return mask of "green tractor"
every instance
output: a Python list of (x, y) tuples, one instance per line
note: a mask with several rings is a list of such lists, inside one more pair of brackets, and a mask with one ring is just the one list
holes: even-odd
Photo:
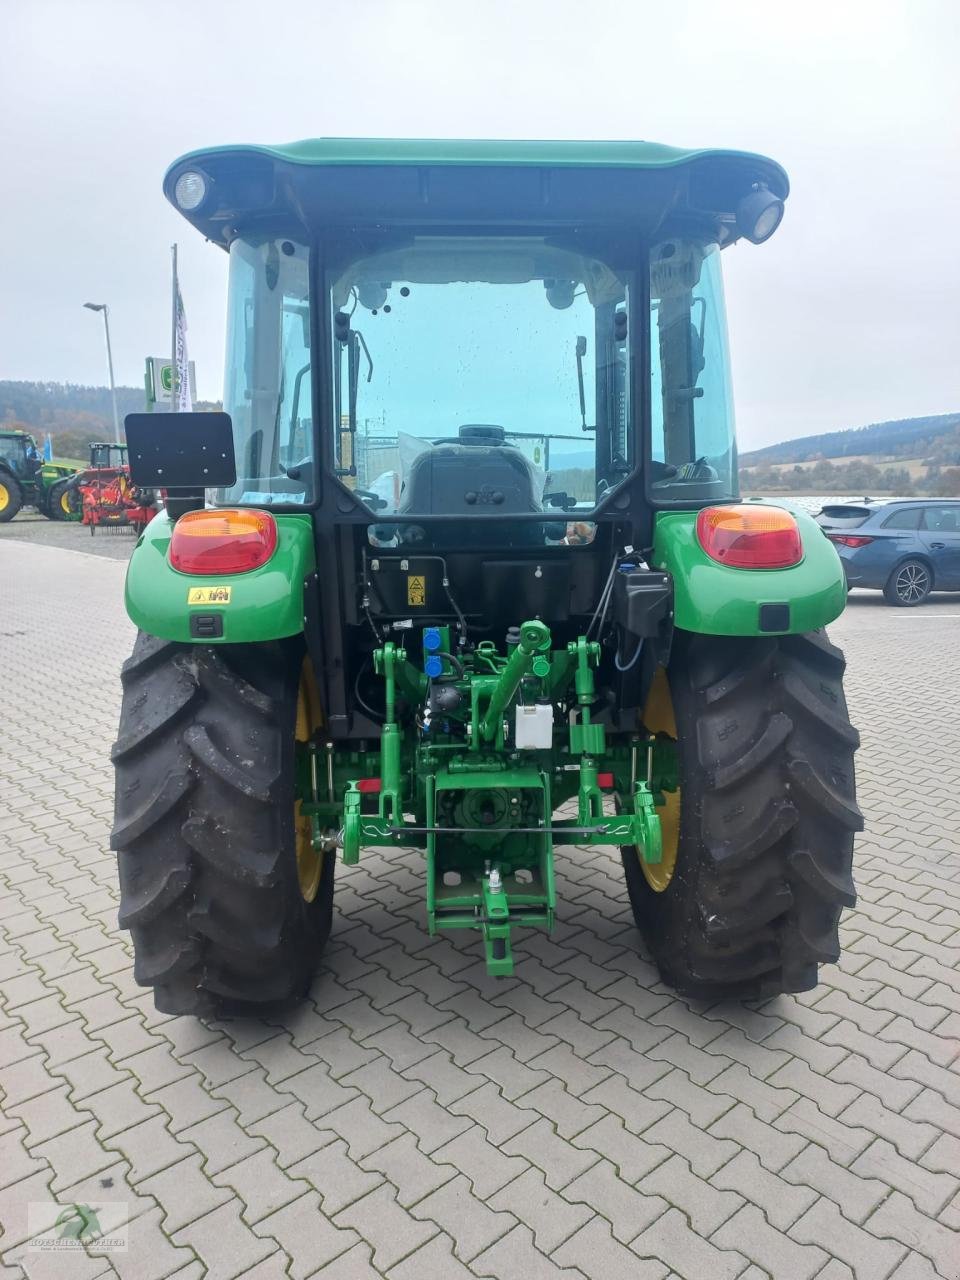
[(845, 608), (844, 576), (836, 552), (811, 517), (763, 502), (740, 502), (720, 258), (738, 239), (760, 244), (778, 228), (789, 186), (782, 168), (759, 155), (626, 143), (313, 140), (279, 148), (232, 147), (189, 154), (167, 172), (164, 192), (198, 232), (228, 252), (230, 265), (225, 412), (127, 418), (132, 482), (168, 494), (130, 559), (125, 605), (140, 634), (125, 669), (119, 738), (113, 750), (122, 924), (133, 933), (136, 978), (168, 1014), (250, 1014), (306, 993), (331, 928), (335, 867), (378, 847), (422, 867), (425, 931), (473, 930), (493, 976), (514, 972), (517, 929), (550, 928), (559, 908), (553, 846), (619, 847), (632, 915), (666, 982), (695, 999), (756, 998), (813, 988), (821, 964), (837, 961), (840, 910), (853, 905), (852, 842), (861, 825), (852, 764), (858, 741), (843, 698), (844, 659), (822, 630)]
[(76, 468), (42, 459), (33, 436), (20, 430), (0, 431), (0, 523), (10, 522), (24, 505), (33, 506), (43, 515), (54, 520), (74, 520), (79, 518), (79, 503), (71, 478), (76, 475)]

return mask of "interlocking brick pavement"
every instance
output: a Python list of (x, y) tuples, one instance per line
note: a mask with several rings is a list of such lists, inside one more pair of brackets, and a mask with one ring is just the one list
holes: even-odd
[[(116, 927), (115, 863), (107, 848), (112, 782), (107, 756), (119, 704), (118, 669), (133, 640), (121, 606), (122, 560), (76, 554), (85, 544), (72, 529), (71, 549), (0, 541), (0, 638), (5, 709), (0, 778), (0, 1259), (7, 1276), (231, 1277), (420, 1280), (663, 1277), (799, 1280), (960, 1278), (960, 648), (960, 599), (900, 612), (858, 593), (831, 635), (848, 650), (850, 705), (865, 742), (857, 764), (868, 827), (856, 850), (861, 902), (843, 920), (844, 956), (814, 991), (748, 1008), (682, 1002), (659, 983), (632, 927), (616, 856), (606, 849), (559, 850), (560, 923), (554, 935), (523, 940), (516, 979), (498, 982), (485, 975), (475, 940), (426, 936), (416, 863), (400, 851), (365, 855), (359, 868), (340, 868), (335, 931), (307, 1004), (269, 1022), (211, 1024), (161, 1016), (133, 981), (128, 940)], [(28, 1201), (126, 1201), (130, 1250), (72, 1258), (26, 1253)]]

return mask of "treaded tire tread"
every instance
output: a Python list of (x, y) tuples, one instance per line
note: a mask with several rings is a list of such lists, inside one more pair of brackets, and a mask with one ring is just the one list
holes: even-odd
[(112, 753), (116, 774), (115, 824), (110, 845), (118, 851), (121, 926), (132, 933), (135, 981), (154, 988), (155, 1005), (164, 1013), (211, 1017), (261, 1014), (306, 994), (331, 928), (334, 856), (326, 855), (319, 890), (312, 903), (303, 900), (297, 878), (294, 829), (295, 721), (302, 648), (300, 639), (269, 644), (201, 648), (164, 641), (141, 633), (122, 671), (123, 695), (118, 738)]
[(820, 631), (807, 635), (776, 638), (726, 638), (677, 633), (668, 674), (679, 736), (681, 827), (676, 872), (664, 893), (655, 893), (644, 878), (636, 849), (621, 850), (632, 910), (665, 982), (689, 997), (707, 1000), (764, 998), (815, 987), (819, 965), (839, 959), (838, 923), (842, 909), (856, 903), (852, 869), (854, 833), (864, 826), (856, 801), (853, 756), (860, 738), (849, 720), (842, 685), (844, 656)]
[(22, 487), (14, 476), (10, 472), (2, 471), (0, 475), (0, 481), (8, 491), (8, 504), (0, 513), (0, 523), (6, 523), (12, 520), (23, 506), (23, 492)]
[(46, 511), (44, 512), (50, 519), (58, 521), (67, 521), (71, 515), (75, 515), (79, 509), (78, 503), (74, 500), (69, 514), (63, 511), (61, 504), (62, 496), (68, 492), (75, 491), (74, 477), (67, 477), (50, 487), (46, 501)]

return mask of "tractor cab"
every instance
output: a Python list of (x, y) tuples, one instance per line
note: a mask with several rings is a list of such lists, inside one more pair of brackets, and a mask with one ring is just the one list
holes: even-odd
[(22, 481), (32, 480), (41, 465), (41, 457), (33, 437), (25, 432), (16, 431), (12, 432), (0, 432), (0, 467), (7, 470)]
[(121, 468), (127, 466), (127, 445), (116, 443), (95, 442), (90, 444), (90, 467), (94, 469)]
[[(719, 252), (743, 236), (759, 243), (777, 228), (789, 186), (781, 168), (769, 159), (732, 152), (686, 152), (644, 143), (371, 143), (322, 139), (278, 149), (234, 148), (188, 156), (167, 174), (166, 192), (190, 221), (230, 253), (229, 330), (224, 408), (232, 416), (239, 477), (217, 502), (334, 510), (355, 519), (396, 517), (396, 545), (450, 546), (492, 541), (482, 522), (496, 520), (501, 543), (554, 545), (557, 521), (542, 521), (560, 493), (569, 521), (624, 520), (648, 526), (655, 508), (730, 500), (739, 493)], [(499, 443), (471, 434), (473, 423), (499, 424), (505, 435)], [(521, 485), (515, 453), (524, 452), (532, 471)], [(522, 450), (519, 436), (542, 439), (540, 447)], [(519, 524), (540, 525), (540, 536), (518, 533)]]

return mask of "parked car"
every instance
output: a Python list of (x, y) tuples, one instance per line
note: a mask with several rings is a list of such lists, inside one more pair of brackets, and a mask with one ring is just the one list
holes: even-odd
[(920, 499), (885, 501), (865, 499), (862, 503), (852, 502), (824, 506), (816, 519), (836, 547), (844, 566), (848, 586), (881, 589), (888, 603), (905, 608), (923, 603), (932, 590), (960, 590), (960, 499)]

